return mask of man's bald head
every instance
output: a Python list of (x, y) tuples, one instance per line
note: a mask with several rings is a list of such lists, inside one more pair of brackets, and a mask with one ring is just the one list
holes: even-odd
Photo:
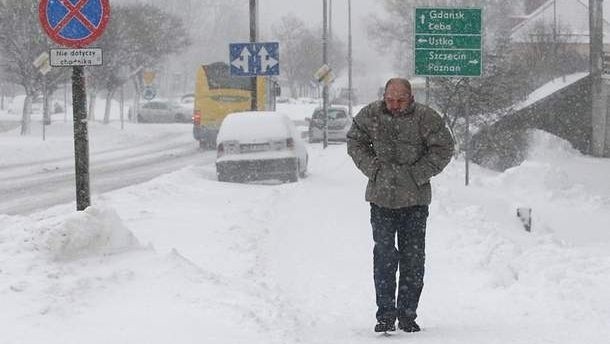
[(411, 85), (409, 81), (403, 78), (392, 78), (386, 83), (384, 97), (384, 101), (388, 110), (394, 115), (396, 115), (406, 110), (411, 104), (413, 100), (411, 90)]

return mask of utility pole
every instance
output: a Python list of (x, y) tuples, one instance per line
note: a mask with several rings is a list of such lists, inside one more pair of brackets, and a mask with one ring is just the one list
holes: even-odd
[(469, 164), (471, 151), (470, 144), (471, 146), (470, 139), (471, 141), (470, 134), (470, 96), (469, 99), (465, 104), (463, 108), (466, 121), (465, 145), (465, 186), (468, 186), (470, 181)]
[(593, 156), (599, 157), (603, 157), (608, 153), (606, 149), (607, 121), (606, 96), (605, 88), (601, 76), (602, 72), (603, 54), (603, 0), (589, 0), (590, 34), (590, 67), (591, 89), (591, 109), (592, 129), (591, 152)]
[(328, 17), (328, 36), (330, 41), (332, 41), (333, 35), (332, 29), (333, 11), (333, 1), (331, 0), (329, 0)]
[[(257, 0), (250, 0), (249, 3), (250, 25), (250, 42), (253, 43), (257, 42), (257, 23), (258, 11)], [(254, 75), (251, 79), (251, 111), (257, 111), (257, 77)]]
[(554, 0), (553, 3), (553, 42), (556, 46), (557, 42), (557, 5), (556, 0)]
[(64, 83), (64, 123), (68, 122), (67, 121), (68, 107), (68, 100), (67, 102), (68, 96), (67, 97), (68, 92), (68, 82)]
[(352, 98), (353, 91), (352, 68), (352, 62), (353, 64), (352, 56), (353, 58), (352, 51), (352, 25), (351, 18), (352, 20), (351, 13), (351, 0), (348, 0), (348, 108), (349, 116), (352, 117), (353, 115), (352, 103), (353, 99)]
[[(328, 144), (328, 94), (329, 92), (328, 83), (324, 80), (323, 93), (323, 148), (327, 148)], [(327, 0), (323, 0), (323, 65), (327, 65), (328, 59), (328, 18), (327, 20), (328, 8), (327, 10), (328, 5)]]

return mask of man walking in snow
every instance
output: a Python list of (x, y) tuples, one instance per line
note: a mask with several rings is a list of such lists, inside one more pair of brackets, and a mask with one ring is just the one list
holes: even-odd
[[(365, 199), (369, 202), (374, 243), (373, 262), (377, 309), (375, 332), (395, 331), (396, 318), (400, 329), (409, 333), (421, 330), (415, 320), (419, 300), (423, 286), (425, 253), (425, 233), (431, 194), (430, 178), (442, 171), (449, 162), (453, 153), (453, 139), (443, 120), (435, 110), (414, 101), (409, 80), (395, 77), (386, 83), (383, 101), (374, 101), (362, 109), (354, 118), (352, 126), (347, 135), (347, 149), (357, 168), (368, 177)], [(396, 273), (399, 268), (398, 293), (396, 292)], [(398, 244), (396, 249), (396, 236)]]

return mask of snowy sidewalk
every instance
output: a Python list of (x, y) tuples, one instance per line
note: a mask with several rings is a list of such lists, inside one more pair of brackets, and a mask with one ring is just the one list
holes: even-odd
[[(594, 181), (600, 188), (591, 191), (588, 183), (573, 162), (590, 160), (555, 144), (544, 146), (548, 163), (539, 158), (501, 174), (473, 167), (473, 185), (463, 187), (463, 161), (454, 161), (447, 171), (433, 181), (435, 190), (428, 227), (426, 283), (419, 313), (424, 332), (413, 334), (398, 333), (387, 339), (373, 333), (375, 305), (372, 278), (372, 244), (367, 204), (363, 200), (365, 181), (346, 155), (345, 145), (332, 145), (326, 150), (310, 145), (310, 176), (296, 184), (268, 185), (218, 183), (213, 165), (195, 165), (136, 186), (102, 195), (88, 212), (76, 214), (68, 204), (26, 217), (0, 215), (0, 302), (5, 310), (0, 317), (4, 329), (0, 342), (9, 344), (124, 343), (282, 343), (376, 343), (383, 340), (437, 344), (542, 343), (604, 344), (610, 336), (610, 295), (606, 292), (610, 281), (610, 235), (596, 227), (610, 211), (605, 179)], [(533, 201), (534, 232), (526, 233), (514, 214), (516, 203)], [(587, 218), (590, 228), (574, 228), (568, 220), (581, 215), (584, 199), (589, 203)], [(564, 172), (559, 180), (547, 172), (549, 164)], [(579, 242), (568, 241), (573, 230), (581, 233)], [(610, 166), (606, 160), (595, 160), (606, 169)]]

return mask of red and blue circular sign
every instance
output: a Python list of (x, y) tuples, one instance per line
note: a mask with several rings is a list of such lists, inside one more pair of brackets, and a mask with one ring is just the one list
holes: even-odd
[(61, 45), (73, 48), (81, 48), (88, 45), (100, 37), (107, 25), (110, 15), (110, 9), (109, 0), (40, 0), (39, 7), (39, 16), (40, 22), (44, 30), (52, 40)]

